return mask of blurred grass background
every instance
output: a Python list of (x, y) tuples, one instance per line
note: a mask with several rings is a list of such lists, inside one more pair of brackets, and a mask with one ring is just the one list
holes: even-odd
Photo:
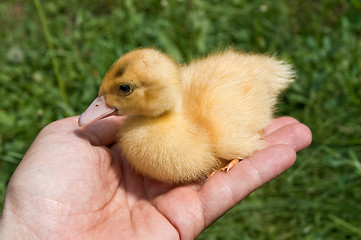
[(0, 205), (1, 210), (8, 180), (27, 149), (41, 128), (54, 120), (81, 113), (97, 94), (97, 90), (102, 78), (114, 60), (124, 53), (137, 47), (150, 46), (158, 48), (173, 56), (178, 61), (187, 62), (194, 58), (230, 46), (240, 50), (276, 55), (294, 65), (298, 79), (282, 97), (278, 115), (290, 115), (307, 124), (312, 130), (314, 139), (311, 146), (299, 154), (297, 163), (283, 175), (256, 191), (230, 211), (202, 234), (200, 239), (361, 239), (361, 9), (361, 0), (324, 0), (304, 1), (300, 0), (258, 1), (233, 0), (227, 1), (216, 0), (202, 1), (198, 0), (102, 1), (88, 0), (41, 1), (1, 0), (0, 7)]

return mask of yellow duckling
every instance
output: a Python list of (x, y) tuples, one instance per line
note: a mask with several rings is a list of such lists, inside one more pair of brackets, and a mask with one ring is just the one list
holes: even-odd
[(128, 53), (115, 62), (104, 78), (100, 88), (98, 97), (79, 118), (80, 126), (106, 116), (117, 110), (118, 115), (126, 115), (127, 117), (118, 134), (118, 144), (127, 161), (140, 174), (168, 183), (185, 183), (201, 180), (216, 170), (221, 168), (234, 159), (243, 159), (263, 146), (262, 133), (265, 126), (271, 122), (274, 107), (278, 93), (289, 85), (293, 75), (290, 66), (271, 57), (243, 53), (231, 50), (220, 53), (192, 62), (188, 65), (181, 66), (164, 54), (154, 49), (139, 49)]

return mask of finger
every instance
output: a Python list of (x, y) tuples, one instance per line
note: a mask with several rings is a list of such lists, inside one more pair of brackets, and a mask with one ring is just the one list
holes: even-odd
[(113, 116), (109, 116), (109, 117), (96, 121), (92, 123), (79, 128), (80, 127), (78, 127), (76, 132), (82, 136), (88, 139), (92, 145), (98, 146), (105, 145), (103, 146), (109, 145), (115, 143), (117, 134), (119, 130), (120, 127), (124, 121), (125, 117)]
[(294, 149), (295, 151), (299, 151), (307, 147), (311, 143), (312, 139), (312, 134), (309, 128), (305, 125), (297, 122), (298, 123), (292, 123), (285, 125), (265, 136), (265, 139), (268, 145), (283, 144), (287, 145)]
[(300, 122), (299, 121), (293, 118), (288, 116), (283, 116), (285, 117), (280, 117), (273, 120), (271, 124), (270, 124), (265, 128), (264, 135), (266, 136), (271, 133), (277, 130), (278, 129), (283, 127), (289, 124), (296, 123)]
[(214, 221), (257, 188), (271, 180), (290, 167), (295, 162), (296, 156), (295, 151), (287, 145), (275, 145), (257, 152), (252, 156), (240, 162), (227, 173), (221, 172), (216, 174), (206, 181), (199, 193), (203, 208), (205, 223), (207, 227)]

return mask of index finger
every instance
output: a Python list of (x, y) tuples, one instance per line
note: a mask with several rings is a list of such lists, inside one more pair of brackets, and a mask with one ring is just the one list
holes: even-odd
[[(310, 130), (306, 126), (291, 118), (281, 118), (273, 122), (268, 130), (265, 140), (269, 144), (266, 148), (258, 151), (248, 158), (243, 160), (234, 166), (228, 173), (220, 172), (214, 175), (206, 181), (199, 192), (202, 203), (205, 219), (206, 226), (210, 225), (215, 220), (256, 189), (276, 177), (287, 169), (292, 166), (296, 159), (296, 151), (303, 149), (310, 144), (312, 137)], [(207, 200), (212, 198), (212, 202)]]
[(247, 196), (253, 191), (277, 176), (291, 166), (292, 166), (296, 159), (296, 153), (292, 148), (286, 145), (275, 145), (257, 152), (249, 158), (243, 160), (234, 166), (230, 172), (221, 172), (216, 174), (207, 180), (199, 192), (203, 207), (205, 219), (205, 225), (208, 226), (236, 204)]

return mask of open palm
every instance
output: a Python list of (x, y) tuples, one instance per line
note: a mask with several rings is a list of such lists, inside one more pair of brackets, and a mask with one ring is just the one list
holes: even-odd
[(77, 127), (77, 116), (57, 121), (44, 128), (31, 146), (12, 177), (10, 181), (0, 224), (4, 227), (18, 225), (18, 232), (42, 239), (193, 239), (214, 221), (254, 190), (278, 175), (292, 165), (296, 158), (296, 152), (310, 144), (311, 134), (308, 128), (292, 118), (286, 117), (277, 119), (265, 129), (265, 138), (268, 143), (267, 147), (239, 163), (228, 173), (220, 172), (201, 183), (176, 186), (158, 182), (135, 173), (123, 159), (119, 150), (114, 144), (117, 130), (122, 123), (122, 117), (109, 117), (82, 128)]

